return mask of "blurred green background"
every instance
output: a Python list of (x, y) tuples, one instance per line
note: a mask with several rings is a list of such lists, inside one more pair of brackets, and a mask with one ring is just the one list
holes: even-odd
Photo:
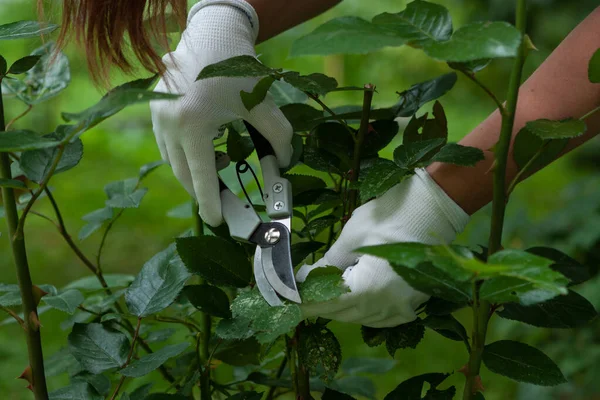
[[(598, 181), (590, 177), (596, 173), (598, 144), (595, 140), (543, 170), (518, 188), (509, 204), (505, 245), (524, 247), (541, 243), (557, 245), (573, 256), (595, 262), (596, 243), (600, 237)], [(384, 11), (399, 12), (407, 2), (396, 0), (346, 0), (341, 5), (312, 21), (291, 30), (259, 46), (262, 61), (270, 66), (296, 70), (304, 73), (323, 72), (337, 78), (341, 85), (359, 85), (370, 82), (378, 86), (375, 105), (388, 105), (396, 102), (396, 91), (404, 90), (414, 83), (432, 78), (448, 71), (446, 64), (430, 61), (419, 51), (410, 48), (388, 49), (366, 56), (308, 57), (288, 59), (290, 42), (335, 16), (356, 15), (368, 19)], [(64, 214), (67, 226), (74, 237), (83, 225), (82, 216), (104, 206), (103, 186), (112, 181), (135, 176), (140, 165), (161, 158), (154, 142), (148, 106), (135, 106), (107, 121), (83, 136), (85, 154), (80, 166), (53, 179), (51, 185)], [(490, 329), (490, 340), (507, 337), (523, 340), (544, 348), (575, 381), (553, 390), (541, 390), (529, 385), (520, 385), (484, 370), (483, 375), (487, 399), (600, 398), (599, 372), (592, 367), (600, 360), (594, 336), (598, 326), (582, 329), (574, 334), (520, 326), (494, 317)], [(190, 226), (190, 220), (167, 218), (167, 212), (188, 199), (187, 193), (179, 186), (168, 167), (162, 167), (145, 181), (150, 190), (140, 209), (126, 211), (109, 238), (103, 260), (104, 271), (135, 274), (148, 259)], [(59, 286), (89, 273), (48, 222), (31, 215), (27, 225), (28, 251), (34, 282)], [(529, 33), (538, 50), (529, 56), (525, 69), (528, 76), (558, 44), (597, 4), (597, 0), (531, 0)], [(462, 346), (429, 331), (418, 350), (404, 350), (396, 353), (397, 365), (391, 374), (373, 377), (378, 389), (377, 398), (382, 398), (402, 380), (418, 373), (455, 371), (466, 362)], [(65, 49), (71, 63), (72, 83), (66, 91), (49, 103), (35, 107), (29, 116), (17, 124), (16, 128), (29, 128), (39, 132), (51, 132), (60, 122), (60, 111), (77, 112), (96, 102), (103, 93), (91, 84), (82, 53), (72, 45)], [(469, 81), (460, 76), (456, 87), (441, 100), (448, 115), (451, 140), (458, 140), (470, 131), (494, 109), (494, 104)], [(16, 324), (2, 324), (0, 328), (0, 397), (7, 400), (34, 398), (16, 379), (26, 364), (26, 350), (23, 338)], [(512, 20), (513, 1), (497, 0), (436, 0), (450, 9), (456, 27), (473, 20)], [(333, 324), (342, 344), (344, 356), (367, 356), (388, 357), (383, 348), (371, 349), (362, 343), (358, 326)], [(45, 354), (49, 356), (65, 344), (67, 333), (59, 327), (65, 315), (54, 310), (42, 315)], [(0, 0), (0, 24), (36, 17), (34, 0)], [(503, 98), (511, 61), (495, 61), (481, 73), (481, 79)], [(14, 283), (16, 279), (5, 231), (4, 221), (0, 221), (0, 282)], [(459, 238), (463, 243), (482, 244), (487, 242), (487, 212), (485, 208), (475, 216), (467, 231)], [(0, 53), (10, 62), (27, 54), (41, 44), (36, 40), (1, 42)], [(331, 106), (359, 103), (357, 94), (342, 92), (331, 94), (325, 101)], [(92, 258), (96, 254), (99, 238), (97, 234), (81, 243), (82, 250)], [(25, 109), (18, 100), (7, 98), (6, 115), (9, 120)], [(596, 306), (600, 306), (596, 282), (589, 282), (581, 289)], [(51, 390), (64, 385), (66, 377), (50, 379)], [(456, 373), (450, 380), (461, 390), (464, 380)], [(37, 211), (51, 214), (47, 202), (41, 200)], [(50, 20), (59, 21), (60, 9), (47, 13)], [(124, 81), (125, 77), (115, 74), (114, 84)], [(465, 310), (460, 318), (467, 322), (471, 318)]]

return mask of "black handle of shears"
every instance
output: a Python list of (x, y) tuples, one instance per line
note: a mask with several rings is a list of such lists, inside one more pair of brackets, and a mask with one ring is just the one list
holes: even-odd
[(254, 127), (248, 122), (244, 121), (244, 123), (253, 142), (259, 159), (262, 159), (267, 156), (271, 155), (275, 155), (274, 151), (272, 147), (266, 138)]

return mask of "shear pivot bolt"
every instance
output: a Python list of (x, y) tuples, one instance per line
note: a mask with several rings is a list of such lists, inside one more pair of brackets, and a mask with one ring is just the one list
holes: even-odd
[(280, 231), (275, 228), (270, 228), (265, 234), (265, 240), (270, 244), (276, 244), (280, 239), (280, 235), (281, 235)]
[(281, 201), (277, 201), (273, 206), (276, 211), (278, 211), (284, 208), (285, 205), (284, 202)]
[(279, 193), (283, 191), (283, 185), (281, 183), (277, 183), (273, 185), (273, 190), (275, 193)]

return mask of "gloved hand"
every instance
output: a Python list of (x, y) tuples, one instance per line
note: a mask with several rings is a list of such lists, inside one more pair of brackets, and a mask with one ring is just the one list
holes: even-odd
[(292, 152), (291, 141), (293, 128), (269, 96), (260, 104), (248, 112), (240, 99), (240, 91), (252, 91), (258, 78), (213, 78), (195, 82), (196, 78), (205, 66), (236, 56), (245, 55), (256, 56), (254, 45), (258, 32), (258, 18), (252, 6), (243, 0), (202, 0), (189, 11), (188, 25), (176, 50), (163, 58), (168, 71), (156, 87), (156, 91), (177, 93), (184, 96), (176, 100), (151, 102), (152, 121), (157, 143), (163, 159), (170, 163), (175, 175), (189, 193), (198, 200), (200, 215), (206, 223), (217, 227), (222, 221), (221, 206), (213, 142), (221, 125), (240, 118), (246, 120), (265, 136), (272, 146), (280, 165), (284, 167), (289, 164)]
[(376, 328), (391, 327), (412, 321), (416, 318), (415, 309), (430, 297), (413, 289), (398, 275), (385, 260), (372, 256), (353, 253), (359, 247), (397, 242), (419, 242), (429, 244), (450, 243), (468, 222), (469, 217), (433, 180), (424, 169), (419, 169), (416, 174), (389, 190), (386, 194), (357, 208), (345, 226), (339, 238), (324, 256), (314, 264), (302, 266), (296, 275), (297, 281), (304, 281), (311, 270), (320, 267), (335, 266), (343, 270), (343, 279), (351, 291), (331, 301), (301, 305), (303, 316), (307, 318), (318, 316), (339, 321), (357, 323)]

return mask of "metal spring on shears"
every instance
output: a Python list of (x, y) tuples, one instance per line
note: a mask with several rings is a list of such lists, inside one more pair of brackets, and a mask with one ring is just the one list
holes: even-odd
[(247, 200), (252, 207), (255, 206), (250, 198), (249, 194), (247, 192), (243, 182), (240, 176), (245, 173), (249, 170), (252, 174), (257, 185), (262, 199), (264, 199), (264, 196), (262, 188), (257, 176), (253, 169), (250, 165), (246, 160), (236, 162), (236, 175), (239, 183)]

